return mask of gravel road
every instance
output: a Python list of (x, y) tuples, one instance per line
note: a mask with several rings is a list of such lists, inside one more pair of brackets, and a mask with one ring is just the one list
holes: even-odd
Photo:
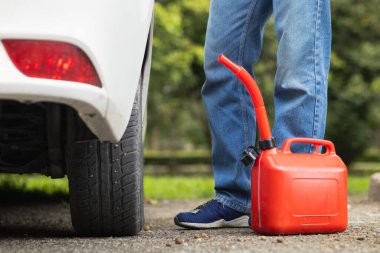
[(286, 236), (275, 237), (263, 236), (258, 236), (249, 229), (185, 230), (175, 226), (173, 222), (173, 217), (178, 211), (193, 208), (203, 201), (162, 201), (155, 205), (147, 204), (145, 210), (146, 222), (145, 229), (138, 236), (119, 238), (115, 237), (99, 238), (78, 237), (71, 227), (69, 210), (67, 203), (58, 199), (34, 199), (16, 195), (10, 200), (0, 198), (0, 252), (99, 252), (380, 252), (380, 204), (371, 204), (360, 198), (351, 198), (349, 206), (349, 228), (345, 233), (328, 235)]

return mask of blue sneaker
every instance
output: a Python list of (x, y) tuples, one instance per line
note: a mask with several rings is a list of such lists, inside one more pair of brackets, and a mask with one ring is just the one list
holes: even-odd
[(179, 213), (174, 219), (175, 224), (179, 226), (187, 228), (200, 229), (210, 228), (237, 227), (248, 227), (248, 220), (249, 216), (243, 213), (241, 213), (224, 205), (216, 200), (211, 200), (198, 207), (191, 211), (187, 212)]

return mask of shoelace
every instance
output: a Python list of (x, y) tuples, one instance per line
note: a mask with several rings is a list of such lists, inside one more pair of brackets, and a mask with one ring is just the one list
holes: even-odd
[(194, 209), (192, 210), (198, 210), (202, 208), (213, 201), (214, 200), (210, 200), (200, 205)]

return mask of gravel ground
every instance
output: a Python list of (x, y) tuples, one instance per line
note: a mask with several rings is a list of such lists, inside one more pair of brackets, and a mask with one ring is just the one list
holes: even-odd
[(138, 236), (130, 237), (120, 237), (96, 238), (80, 237), (73, 231), (70, 221), (70, 215), (67, 203), (58, 199), (31, 199), (16, 195), (12, 200), (0, 199), (0, 252), (137, 252), (380, 252), (380, 204), (369, 204), (362, 198), (350, 198), (349, 211), (349, 228), (346, 232), (339, 234), (322, 235), (284, 236), (277, 237), (263, 236), (258, 236), (249, 229), (186, 230), (176, 227), (173, 222), (173, 217), (178, 211), (191, 209), (203, 201), (162, 201), (155, 205), (147, 204), (145, 209), (146, 223), (144, 230)]

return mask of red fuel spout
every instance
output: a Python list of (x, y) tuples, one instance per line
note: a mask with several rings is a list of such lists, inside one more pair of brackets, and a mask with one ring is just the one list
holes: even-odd
[(260, 139), (264, 140), (273, 138), (270, 127), (267, 116), (267, 114), (263, 99), (260, 91), (255, 81), (252, 77), (243, 67), (238, 65), (233, 62), (228, 58), (222, 54), (218, 57), (218, 61), (224, 65), (232, 71), (242, 82), (248, 91), (251, 97), (255, 110), (258, 127), (259, 129)]

